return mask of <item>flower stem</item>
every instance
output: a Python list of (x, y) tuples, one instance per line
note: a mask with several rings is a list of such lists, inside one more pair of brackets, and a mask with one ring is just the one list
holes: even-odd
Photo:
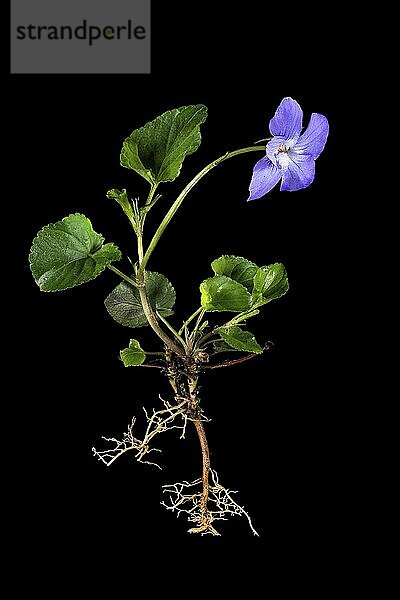
[(152, 239), (149, 245), (139, 268), (139, 272), (144, 270), (150, 257), (163, 233), (177, 211), (185, 198), (188, 194), (203, 177), (216, 166), (228, 159), (246, 153), (258, 151), (265, 151), (265, 146), (252, 146), (250, 147), (242, 148), (225, 154), (212, 162), (208, 165), (194, 177), (179, 195), (159, 226)]

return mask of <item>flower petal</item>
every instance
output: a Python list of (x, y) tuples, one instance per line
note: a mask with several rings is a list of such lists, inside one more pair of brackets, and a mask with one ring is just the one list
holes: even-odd
[(320, 114), (316, 113), (312, 113), (310, 121), (308, 126), (304, 133), (300, 136), (294, 147), (295, 152), (305, 153), (311, 155), (316, 159), (320, 155), (324, 148), (329, 131), (329, 124), (327, 118)]
[(290, 153), (290, 161), (283, 173), (283, 178), (281, 186), (281, 191), (296, 191), (308, 187), (314, 179), (315, 173), (315, 161), (313, 156), (305, 154), (296, 154), (293, 152)]
[(249, 189), (250, 193), (249, 201), (260, 198), (270, 191), (279, 181), (282, 176), (282, 171), (279, 169), (265, 156), (255, 164), (253, 174)]
[(270, 121), (269, 127), (272, 135), (277, 136), (282, 136), (287, 140), (297, 139), (301, 133), (302, 125), (302, 119), (303, 113), (301, 108), (297, 102), (290, 97), (286, 97), (282, 101), (276, 111), (274, 116)]

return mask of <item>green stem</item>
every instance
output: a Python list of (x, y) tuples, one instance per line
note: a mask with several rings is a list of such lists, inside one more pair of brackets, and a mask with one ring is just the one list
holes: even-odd
[(235, 317), (225, 324), (219, 327), (231, 327), (241, 322), (245, 321), (249, 318), (258, 314), (260, 310), (256, 309), (251, 309), (246, 312), (242, 314)]
[(150, 257), (163, 233), (177, 211), (182, 203), (184, 199), (193, 188), (205, 175), (215, 167), (226, 160), (233, 157), (250, 152), (261, 151), (265, 151), (265, 146), (252, 146), (229, 152), (215, 160), (208, 165), (194, 177), (179, 195), (159, 226), (152, 239), (148, 247), (138, 271), (143, 271), (145, 268)]
[(195, 341), (198, 329), (206, 311), (203, 309), (202, 309), (197, 320), (194, 328), (190, 337), (191, 341)]
[(206, 342), (215, 335), (218, 335), (218, 330), (223, 328), (232, 327), (237, 324), (246, 320), (249, 318), (259, 313), (258, 309), (249, 310), (245, 313), (235, 317), (226, 323), (222, 325), (217, 327), (211, 332), (207, 334), (197, 342), (196, 346), (199, 347), (204, 346), (205, 341)]
[(151, 187), (150, 191), (145, 204), (147, 205), (151, 203), (153, 199), (155, 193), (158, 186), (158, 184), (153, 184)]
[[(146, 211), (140, 218), (140, 212), (138, 208), (137, 228), (135, 230), (137, 237), (138, 254), (139, 262), (139, 268), (143, 258), (144, 253), (143, 246), (143, 235), (144, 225), (147, 215)], [(153, 184), (149, 192), (145, 205), (149, 205), (152, 201), (157, 188), (157, 184)]]
[[(138, 225), (137, 238), (138, 243), (138, 247), (139, 269), (143, 259), (144, 252), (143, 249), (143, 233), (144, 225), (147, 214), (148, 213), (144, 213), (141, 219), (141, 221)], [(150, 204), (153, 198), (157, 188), (157, 184), (152, 184), (151, 188), (146, 201), (146, 205)]]
[[(147, 293), (145, 283), (144, 267), (142, 266), (143, 260), (143, 221), (142, 223), (142, 229), (137, 232), (137, 243), (139, 263), (139, 267), (137, 271), (138, 286), (141, 301), (144, 313), (150, 326), (153, 330), (169, 349), (178, 355), (184, 357), (185, 353), (182, 348), (175, 343), (161, 328), (150, 304)], [(152, 185), (147, 201), (152, 200), (151, 199), (154, 194), (156, 187)], [(186, 347), (184, 343), (183, 347)]]
[(142, 263), (143, 259), (144, 250), (143, 249), (143, 237), (142, 233), (138, 233), (137, 237), (138, 255), (139, 261), (139, 265)]
[(167, 320), (157, 311), (157, 316), (166, 326), (171, 332), (174, 336), (182, 345), (185, 349), (187, 345), (179, 334)]
[[(132, 286), (139, 288), (140, 295), (144, 312), (151, 327), (168, 347), (180, 356), (184, 356), (182, 349), (178, 346), (163, 332), (159, 326), (153, 311), (149, 303), (146, 291), (144, 285), (139, 285), (134, 280), (127, 276), (118, 269), (112, 265), (109, 265), (108, 268), (119, 276)], [(161, 319), (173, 332), (182, 344), (185, 349), (186, 345), (182, 339), (169, 324), (159, 315)], [(138, 236), (138, 248), (139, 254), (139, 240), (142, 236)], [(154, 353), (145, 353), (149, 355)], [(153, 354), (159, 354), (158, 352)]]
[(202, 307), (199, 307), (184, 323), (178, 332), (180, 336), (184, 330), (197, 315), (202, 311)]
[(126, 281), (126, 282), (135, 287), (138, 287), (138, 284), (131, 278), (126, 275), (118, 269), (112, 265), (108, 265), (108, 268), (119, 276)]
[(148, 322), (152, 329), (165, 344), (167, 347), (178, 355), (183, 357), (185, 354), (181, 347), (180, 347), (167, 335), (164, 332), (159, 325), (159, 324), (151, 306), (148, 299), (144, 283), (140, 283), (139, 292), (143, 309)]
[(164, 343), (168, 348), (181, 357), (185, 356), (185, 353), (182, 348), (175, 343), (169, 336), (164, 333), (159, 324), (152, 308), (148, 299), (148, 298), (144, 282), (144, 274), (142, 274), (143, 280), (139, 282), (139, 292), (142, 305), (145, 315), (150, 326), (153, 330)]

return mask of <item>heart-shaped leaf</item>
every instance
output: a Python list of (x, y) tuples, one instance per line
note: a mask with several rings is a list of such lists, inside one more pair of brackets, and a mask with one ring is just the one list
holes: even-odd
[(141, 128), (133, 131), (131, 135), (124, 140), (121, 156), (121, 165), (134, 170), (143, 177), (152, 185), (156, 185), (161, 182), (172, 181), (179, 175), (185, 157), (197, 150), (201, 142), (200, 125), (207, 119), (207, 109), (203, 104), (186, 106), (165, 112), (154, 120), (148, 123)]
[(230, 278), (225, 276), (216, 276), (207, 279), (201, 283), (200, 287), (201, 295), (201, 304), (203, 309), (207, 311), (219, 311), (242, 312), (249, 309), (251, 302), (251, 296), (244, 286)]
[(258, 268), (256, 264), (242, 257), (228, 255), (224, 255), (212, 262), (211, 266), (216, 275), (224, 275), (236, 281), (246, 287), (251, 292), (253, 288), (253, 280)]
[[(139, 290), (128, 283), (124, 281), (117, 286), (108, 296), (105, 301), (106, 309), (115, 321), (124, 326), (135, 328), (149, 325), (143, 309), (140, 297)], [(174, 288), (165, 276), (156, 272), (152, 272), (146, 271), (145, 275), (146, 289), (150, 304), (154, 310), (158, 311), (163, 316), (169, 316), (173, 314), (172, 308), (174, 305), (176, 296)]]
[(104, 237), (93, 230), (91, 222), (84, 215), (76, 213), (69, 216), (54, 224), (50, 224), (42, 229), (37, 235), (33, 242), (29, 258), (31, 270), (35, 280), (42, 291), (61, 291), (87, 282), (95, 278), (110, 264), (121, 259), (121, 252), (112, 242), (103, 246)]
[(239, 351), (232, 347), (228, 344), (222, 339), (218, 339), (213, 342), (213, 348), (215, 352), (236, 352)]
[(222, 328), (218, 330), (221, 337), (228, 345), (237, 350), (259, 354), (263, 352), (262, 348), (257, 342), (254, 335), (247, 331), (242, 330), (239, 326), (234, 326), (229, 328)]
[(280, 263), (276, 263), (268, 266), (259, 268), (254, 277), (253, 302), (253, 307), (259, 307), (269, 302), (282, 296), (288, 291), (289, 287), (288, 279), (284, 265)]

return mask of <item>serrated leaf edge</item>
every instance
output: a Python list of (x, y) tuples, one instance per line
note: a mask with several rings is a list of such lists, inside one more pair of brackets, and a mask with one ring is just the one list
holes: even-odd
[(251, 263), (252, 266), (259, 268), (257, 264), (250, 260), (244, 257), (239, 256), (235, 255), (228, 255), (224, 254), (217, 258), (212, 261), (211, 266), (215, 274), (217, 274), (215, 270), (214, 271), (213, 263), (224, 258), (231, 259), (237, 259), (244, 260), (249, 263)]
[[(184, 159), (195, 152), (199, 147), (201, 145), (202, 137), (200, 126), (205, 122), (208, 116), (208, 108), (205, 104), (199, 104), (182, 106), (178, 108), (172, 109), (165, 111), (150, 121), (149, 121), (142, 126), (133, 130), (130, 135), (125, 138), (122, 145), (122, 149), (120, 155), (120, 163), (124, 168), (134, 169), (126, 164), (123, 163), (123, 157), (125, 144), (128, 140), (132, 142), (131, 137), (133, 133), (141, 131), (167, 113), (175, 113), (175, 116), (179, 115), (183, 110), (191, 106), (196, 106), (201, 107), (199, 110), (205, 109), (205, 116), (203, 121), (198, 124), (199, 142), (198, 146), (193, 151), (184, 153), (184, 156), (176, 176), (172, 179), (167, 179), (157, 182), (159, 184), (165, 182), (170, 182), (175, 180), (180, 175), (183, 165)], [(144, 171), (148, 174), (149, 179), (147, 179), (152, 185), (156, 184), (156, 180), (153, 175), (151, 170), (147, 169), (146, 168), (140, 158), (139, 153), (137, 153), (139, 162), (142, 166)]]
[[(115, 319), (109, 310), (106, 304), (107, 300), (119, 286), (123, 286), (132, 287), (128, 282), (122, 281), (114, 287), (112, 291), (107, 295), (103, 302), (107, 312), (114, 321), (124, 327), (128, 327), (134, 329), (144, 327), (149, 325), (148, 322), (142, 325), (136, 326), (129, 325), (125, 325)], [(174, 287), (171, 282), (166, 275), (155, 271), (145, 271), (148, 273), (155, 274), (162, 277), (166, 279), (170, 286), (174, 295), (174, 301), (171, 308), (160, 307), (156, 307), (156, 310), (160, 310), (161, 314), (164, 315), (163, 311), (171, 311), (168, 316), (172, 316), (175, 312), (171, 309), (174, 307), (176, 300), (176, 292)]]
[[(135, 366), (139, 366), (145, 362), (146, 358), (146, 354), (141, 347), (139, 341), (135, 339), (130, 339), (128, 348), (123, 348), (123, 349), (119, 351), (119, 357), (125, 368)], [(121, 357), (122, 352), (126, 351), (127, 350), (137, 350), (138, 352), (142, 352), (144, 356), (143, 360), (140, 364), (136, 365), (126, 365), (123, 360), (122, 355)], [(132, 342), (136, 342), (137, 343), (139, 347), (132, 348), (131, 346)]]
[[(244, 285), (228, 276), (224, 275), (219, 275), (215, 274), (215, 275), (210, 277), (206, 279), (201, 282), (199, 287), (201, 295), (202, 293), (203, 295), (202, 285), (218, 277), (224, 277), (229, 280), (242, 287), (246, 292), (250, 298), (251, 301), (251, 295), (250, 293)], [(207, 312), (235, 312), (237, 311), (227, 310), (220, 311), (216, 309), (212, 309), (214, 310), (207, 310)], [(238, 311), (236, 312), (240, 312), (242, 311)]]
[[(262, 349), (258, 352), (254, 352), (247, 350), (243, 350), (242, 348), (238, 348), (229, 343), (226, 339), (222, 337), (221, 332), (222, 326), (219, 330), (219, 333), (221, 337), (222, 340), (237, 351), (246, 352), (250, 354), (256, 354), (258, 355), (263, 353), (263, 349), (262, 347), (257, 341), (254, 335), (250, 332), (243, 329), (239, 326), (235, 325), (240, 331), (244, 333), (248, 333), (253, 336), (255, 343)], [(232, 328), (228, 328), (228, 329), (232, 329), (233, 327)]]
[[(260, 307), (265, 305), (271, 302), (272, 301), (279, 299), (286, 295), (290, 288), (290, 285), (287, 273), (287, 270), (284, 264), (280, 262), (274, 262), (276, 263), (272, 263), (269, 265), (265, 265), (259, 268), (262, 269), (268, 269), (277, 265), (281, 265), (283, 268), (283, 274), (281, 278), (277, 284), (275, 285), (279, 285), (282, 281), (284, 279), (286, 279), (287, 289), (276, 298), (267, 299), (263, 294), (261, 294), (260, 299), (262, 298), (266, 300)], [(253, 305), (256, 306), (257, 302), (256, 300)]]
[[(88, 221), (93, 232), (97, 234), (102, 237), (102, 246), (98, 250), (104, 247), (105, 238), (102, 234), (94, 231), (93, 226), (89, 218), (81, 213), (75, 212), (77, 213), (72, 213), (59, 220), (54, 223), (49, 223), (41, 228), (33, 239), (30, 249), (28, 258), (30, 270), (32, 275), (35, 282), (39, 287), (40, 291), (46, 293), (53, 293), (70, 289), (77, 287), (95, 279), (100, 274), (105, 270), (106, 266), (103, 267), (97, 274), (83, 282), (73, 285), (68, 286), (59, 290), (43, 290), (38, 283), (38, 281), (33, 274), (32, 267), (32, 263), (31, 256), (33, 251), (33, 247), (36, 241), (40, 234), (50, 226), (63, 221), (73, 216), (78, 216), (82, 217)], [(120, 254), (120, 258), (115, 260), (121, 260), (122, 254), (119, 248), (112, 242), (108, 242), (105, 245), (110, 245), (114, 247), (118, 250)]]

